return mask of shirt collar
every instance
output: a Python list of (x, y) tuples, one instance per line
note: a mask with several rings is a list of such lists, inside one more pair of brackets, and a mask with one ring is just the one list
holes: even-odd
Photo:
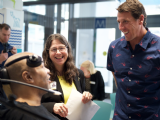
[(127, 42), (124, 35), (120, 40), (120, 41), (124, 40), (123, 41), (122, 47), (127, 47), (128, 41)]
[(140, 42), (139, 44), (142, 48), (146, 49), (150, 41), (149, 34), (150, 36), (150, 31), (147, 31), (147, 32)]
[[(140, 42), (139, 41), (139, 45), (143, 48), (146, 49), (150, 41), (149, 37), (150, 33), (150, 30), (149, 32), (148, 28), (146, 28), (147, 32)], [(122, 48), (123, 47), (127, 47), (128, 43), (128, 40), (127, 42), (124, 35), (120, 40), (124, 39), (123, 40)]]

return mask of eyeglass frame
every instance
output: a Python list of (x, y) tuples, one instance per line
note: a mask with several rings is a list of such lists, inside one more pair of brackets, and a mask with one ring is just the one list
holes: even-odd
[[(59, 49), (62, 49), (62, 46), (58, 47), (60, 48), (55, 48), (56, 50), (55, 51), (53, 50), (48, 49), (48, 51), (50, 51), (56, 53), (57, 53), (57, 50), (60, 52), (62, 52), (64, 51)], [(66, 48), (70, 48), (67, 46), (63, 46), (66, 51), (65, 47)]]

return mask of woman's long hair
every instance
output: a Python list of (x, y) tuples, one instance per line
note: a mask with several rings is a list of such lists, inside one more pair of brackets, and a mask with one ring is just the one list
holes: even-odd
[(75, 74), (79, 74), (77, 69), (74, 64), (72, 52), (71, 45), (69, 44), (64, 36), (60, 34), (51, 34), (47, 39), (45, 45), (45, 47), (42, 54), (43, 59), (45, 67), (49, 69), (50, 70), (51, 80), (54, 81), (55, 77), (56, 77), (58, 72), (55, 67), (52, 61), (49, 56), (49, 50), (51, 46), (53, 40), (58, 40), (67, 47), (68, 51), (68, 57), (64, 65), (63, 72), (64, 79), (70, 84), (72, 84), (72, 80), (73, 81), (75, 76), (77, 75)]

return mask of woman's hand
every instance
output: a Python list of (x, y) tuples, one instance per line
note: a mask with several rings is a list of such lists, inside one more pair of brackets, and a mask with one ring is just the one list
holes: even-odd
[(66, 117), (68, 114), (68, 109), (64, 103), (56, 103), (53, 108), (53, 112), (56, 114), (60, 115), (62, 117)]
[(91, 93), (86, 91), (84, 91), (82, 97), (82, 101), (84, 104), (90, 101), (92, 98), (93, 97)]

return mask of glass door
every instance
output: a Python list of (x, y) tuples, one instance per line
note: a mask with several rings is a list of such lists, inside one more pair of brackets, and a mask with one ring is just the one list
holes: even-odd
[(42, 56), (43, 48), (44, 50), (44, 26), (34, 24), (30, 24), (29, 22), (28, 37), (28, 52), (32, 52), (40, 56)]
[(76, 67), (80, 68), (81, 63), (87, 60), (89, 60), (93, 62), (93, 40), (94, 42), (93, 35), (93, 31), (95, 30), (91, 29), (77, 29), (77, 34), (76, 49)]
[(114, 40), (115, 40), (115, 30), (116, 32), (115, 28), (100, 28), (96, 29), (96, 46), (95, 61), (95, 65), (96, 69), (100, 71), (103, 77), (105, 84), (105, 92), (108, 93), (112, 93), (113, 91), (113, 76), (111, 72), (106, 69), (107, 63), (107, 54), (110, 43)]

